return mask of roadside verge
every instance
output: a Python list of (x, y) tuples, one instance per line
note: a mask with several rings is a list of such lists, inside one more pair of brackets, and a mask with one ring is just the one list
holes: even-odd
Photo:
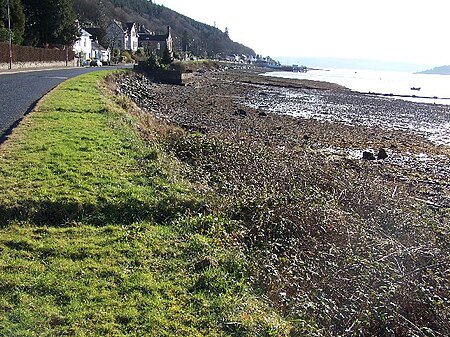
[(153, 144), (145, 142), (137, 131), (137, 120), (117, 104), (101, 83), (109, 72), (95, 72), (66, 81), (45, 97), (0, 148), (0, 334), (9, 336), (66, 335), (111, 335), (181, 336), (282, 335), (285, 330), (283, 322), (250, 288), (247, 282), (245, 255), (232, 244), (226, 233), (232, 222), (204, 212), (204, 200), (176, 174), (178, 164)]

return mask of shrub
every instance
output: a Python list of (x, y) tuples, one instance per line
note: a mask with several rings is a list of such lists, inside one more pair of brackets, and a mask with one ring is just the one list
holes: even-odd
[(131, 51), (130, 51), (124, 50), (126, 51), (122, 51), (121, 56), (121, 61), (125, 63), (133, 63), (135, 62), (135, 58)]
[(147, 60), (145, 65), (148, 70), (153, 70), (161, 68), (161, 66), (157, 56), (155, 53), (151, 52)]
[(166, 46), (163, 52), (163, 55), (161, 59), (161, 64), (166, 65), (170, 65), (173, 61), (174, 60), (173, 57)]

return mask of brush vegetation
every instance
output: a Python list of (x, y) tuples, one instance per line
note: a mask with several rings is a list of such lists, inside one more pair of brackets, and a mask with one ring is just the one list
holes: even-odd
[(129, 100), (108, 94), (103, 84), (107, 72), (97, 72), (67, 81), (45, 97), (0, 148), (0, 336), (271, 336), (285, 335), (286, 326), (261, 295), (253, 292), (249, 284), (249, 262), (232, 235), (237, 223), (208, 210), (208, 204), (182, 176), (179, 162), (162, 151), (155, 141), (147, 141), (151, 132), (164, 133), (170, 126), (149, 124), (144, 131), (138, 108), (133, 115), (126, 110), (133, 110), (133, 105)]
[[(169, 86), (154, 84), (141, 75), (120, 77), (116, 80), (118, 91), (128, 95), (145, 110), (142, 114), (151, 120), (152, 115), (179, 125), (184, 131), (167, 130), (159, 139), (165, 150), (183, 163), (185, 174), (207, 197), (208, 208), (232, 220), (235, 226), (231, 233), (249, 260), (249, 275), (253, 286), (260, 289), (291, 324), (290, 336), (450, 336), (449, 239), (448, 174), (438, 166), (439, 161), (432, 161), (426, 169), (382, 160), (372, 162), (346, 156), (327, 155), (327, 149), (339, 147), (384, 147), (387, 139), (393, 139), (396, 146), (388, 150), (393, 157), (396, 148), (403, 157), (410, 153), (426, 153), (434, 160), (448, 159), (448, 147), (437, 147), (411, 134), (393, 133), (377, 127), (344, 126), (338, 123), (317, 122), (265, 111), (263, 98), (275, 91), (281, 105), (286, 94), (283, 90), (270, 89), (280, 85), (294, 88), (294, 83), (270, 80), (241, 69), (235, 72), (203, 71), (184, 86)], [(381, 102), (339, 91), (319, 92), (302, 90), (302, 95), (332, 101), (337, 99), (340, 104), (364, 102), (361, 108)], [(155, 133), (148, 122), (146, 138), (151, 139)], [(252, 109), (241, 101), (257, 102), (259, 109)], [(391, 105), (376, 108), (397, 111)], [(302, 82), (295, 85), (298, 89), (306, 83)], [(245, 83), (259, 83), (257, 87)]]

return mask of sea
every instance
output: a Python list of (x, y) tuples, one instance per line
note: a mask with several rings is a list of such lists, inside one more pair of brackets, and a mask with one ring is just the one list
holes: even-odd
[[(357, 104), (338, 99), (332, 99), (325, 92), (315, 91), (296, 90), (287, 88), (280, 90), (271, 89), (266, 92), (262, 101), (261, 95), (257, 95), (254, 101), (248, 99), (246, 104), (255, 108), (263, 107), (268, 111), (324, 121), (343, 123), (347, 125), (358, 125), (366, 127), (379, 127), (391, 130), (402, 130), (415, 133), (425, 137), (436, 144), (450, 146), (450, 75), (419, 74), (407, 72), (335, 68), (320, 68), (322, 69), (309, 70), (305, 73), (295, 72), (282, 72), (272, 71), (263, 75), (286, 78), (314, 80), (335, 83), (357, 92), (383, 94), (388, 96), (373, 96), (366, 101), (360, 99)], [(412, 104), (397, 104), (396, 100), (403, 100), (415, 102)], [(336, 93), (338, 98), (341, 93)]]
[(306, 73), (294, 72), (271, 72), (265, 75), (270, 76), (298, 79), (305, 79), (329, 82), (338, 84), (357, 92), (382, 94), (409, 101), (424, 103), (450, 105), (450, 75), (421, 74), (406, 72), (374, 70), (348, 69), (332, 68), (310, 69)]

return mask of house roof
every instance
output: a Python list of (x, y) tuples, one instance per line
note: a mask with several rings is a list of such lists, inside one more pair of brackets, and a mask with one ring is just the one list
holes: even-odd
[(98, 39), (98, 37), (102, 35), (102, 33), (101, 28), (97, 27), (91, 27), (87, 28), (84, 28), (84, 30), (91, 34), (93, 40)]
[(139, 27), (138, 36), (139, 34), (139, 41), (144, 42), (144, 41), (165, 42), (169, 37), (170, 33), (170, 29), (168, 26), (168, 32), (165, 34), (156, 34), (146, 29), (144, 25), (143, 25)]
[(164, 42), (167, 40), (168, 36), (167, 34), (161, 35), (152, 34), (146, 33), (139, 33), (139, 41), (151, 41), (160, 42)]
[(115, 19), (113, 19), (113, 20), (108, 26), (108, 28), (114, 25), (120, 29), (123, 33), (127, 33), (127, 28), (125, 24)]
[(133, 27), (135, 24), (135, 22), (124, 22), (126, 23), (122, 23), (122, 27), (124, 31), (124, 32), (131, 33), (131, 31)]
[(85, 36), (90, 37), (93, 35), (91, 34), (87, 31), (88, 30), (82, 29), (80, 30), (81, 36)]
[(144, 26), (146, 25), (141, 24), (143, 25), (139, 25), (138, 29), (138, 33), (141, 34), (149, 34), (153, 33)]
[(92, 49), (95, 50), (103, 51), (107, 51), (107, 49), (106, 49), (97, 42), (93, 41), (92, 44)]

